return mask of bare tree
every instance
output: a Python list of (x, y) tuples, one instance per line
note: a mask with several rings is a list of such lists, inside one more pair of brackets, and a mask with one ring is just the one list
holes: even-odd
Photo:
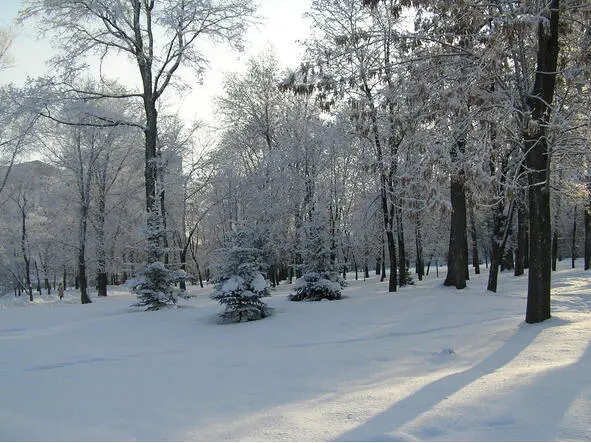
[[(240, 48), (242, 36), (256, 9), (251, 0), (216, 0), (204, 2), (199, 0), (66, 0), (57, 2), (48, 0), (27, 0), (21, 17), (43, 16), (40, 25), (44, 31), (56, 31), (61, 51), (51, 62), (63, 72), (66, 78), (81, 67), (87, 57), (94, 52), (102, 61), (111, 54), (122, 54), (138, 68), (141, 85), (137, 91), (128, 93), (114, 92), (110, 94), (102, 91), (72, 87), (73, 91), (91, 99), (109, 98), (140, 99), (143, 105), (144, 113), (141, 125), (145, 138), (145, 187), (146, 209), (150, 217), (161, 225), (160, 202), (158, 184), (161, 171), (158, 159), (158, 103), (181, 66), (186, 65), (199, 73), (205, 69), (206, 61), (196, 43), (205, 37), (229, 43)], [(149, 262), (160, 260), (161, 248), (149, 247)], [(153, 246), (161, 241), (161, 234), (151, 233), (148, 240)], [(106, 120), (104, 124), (115, 124)]]

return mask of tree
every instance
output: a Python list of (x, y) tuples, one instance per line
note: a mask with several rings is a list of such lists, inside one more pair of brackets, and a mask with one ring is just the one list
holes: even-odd
[(341, 299), (341, 290), (345, 282), (339, 279), (338, 270), (330, 256), (334, 254), (329, 233), (329, 225), (325, 220), (329, 216), (320, 207), (313, 212), (313, 216), (309, 222), (307, 236), (305, 241), (304, 258), (305, 265), (303, 271), (303, 275), (294, 282), (294, 293), (289, 295), (289, 299), (293, 301), (306, 301), (337, 300)]
[(551, 242), (550, 181), (550, 170), (549, 166), (550, 148), (548, 143), (549, 127), (556, 82), (558, 56), (559, 52), (559, 0), (551, 0), (547, 8), (542, 11), (537, 26), (537, 65), (533, 84), (526, 101), (526, 123), (523, 134), (524, 143), (523, 148), (528, 169), (530, 245), (527, 305), (525, 322), (530, 323), (538, 323), (550, 318), (551, 258)]
[(237, 322), (258, 320), (267, 317), (270, 313), (270, 308), (260, 299), (270, 295), (269, 284), (260, 271), (264, 265), (261, 261), (261, 250), (254, 247), (255, 239), (252, 232), (245, 228), (239, 226), (232, 234), (226, 247), (219, 251), (219, 262), (213, 266), (215, 289), (211, 298), (226, 306), (224, 312), (220, 314), (221, 318), (229, 322)]
[[(56, 32), (61, 51), (52, 61), (53, 65), (60, 69), (67, 85), (69, 76), (80, 68), (87, 57), (92, 53), (98, 54), (101, 61), (111, 55), (122, 54), (138, 68), (141, 85), (138, 91), (129, 93), (116, 90), (109, 92), (70, 85), (70, 90), (87, 100), (108, 98), (129, 99), (139, 99), (143, 106), (142, 122), (137, 124), (144, 132), (145, 163), (144, 168), (146, 210), (149, 227), (146, 231), (148, 244), (147, 250), (149, 263), (156, 262), (161, 259), (164, 230), (157, 225), (165, 225), (161, 208), (162, 189), (160, 185), (163, 172), (159, 154), (158, 105), (167, 88), (174, 83), (175, 75), (181, 66), (193, 68), (199, 75), (204, 69), (206, 61), (196, 45), (203, 37), (225, 42), (240, 48), (243, 34), (255, 11), (253, 4), (250, 0), (216, 0), (205, 2), (198, 0), (95, 0), (88, 2), (73, 0), (54, 1), (50, 0), (26, 0), (27, 7), (22, 13), (22, 18), (43, 15), (40, 25), (43, 29)], [(103, 119), (102, 125), (120, 125), (121, 121)]]

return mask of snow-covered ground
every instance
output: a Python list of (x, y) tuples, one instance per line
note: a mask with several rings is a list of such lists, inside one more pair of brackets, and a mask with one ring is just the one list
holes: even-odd
[(466, 291), (442, 287), (443, 272), (395, 294), (386, 293), (387, 286), (374, 278), (353, 283), (344, 291), (345, 299), (336, 302), (298, 303), (286, 301), (289, 285), (281, 285), (266, 301), (276, 310), (273, 316), (257, 322), (229, 325), (217, 325), (215, 316), (222, 309), (208, 297), (212, 289), (190, 288), (198, 296), (180, 303), (180, 308), (148, 313), (130, 307), (135, 298), (123, 289), (112, 288), (108, 299), (93, 298), (92, 305), (79, 305), (77, 294), (68, 291), (62, 303), (49, 296), (32, 303), (11, 296), (0, 298), (0, 440), (357, 440), (368, 441), (409, 440), (591, 440), (591, 273), (569, 269), (567, 259), (553, 278), (553, 318), (539, 325), (524, 325), (526, 277), (501, 274), (498, 295), (485, 292), (487, 273), (472, 278)]

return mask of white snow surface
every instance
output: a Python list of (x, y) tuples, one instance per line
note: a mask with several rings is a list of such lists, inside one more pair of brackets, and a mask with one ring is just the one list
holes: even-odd
[(0, 440), (71, 441), (171, 440), (288, 441), (514, 441), (591, 440), (591, 273), (582, 271), (581, 261), (573, 271), (564, 259), (558, 272), (553, 274), (553, 318), (538, 325), (524, 324), (527, 278), (501, 273), (498, 295), (486, 292), (487, 269), (479, 276), (472, 275), (468, 289), (443, 288), (444, 269), (436, 279), (434, 268), (425, 280), (391, 295), (375, 275), (366, 281), (353, 281), (343, 292), (344, 300), (329, 302), (288, 302), (289, 284), (280, 284), (266, 301), (275, 309), (273, 316), (256, 322), (219, 325), (215, 316), (223, 309), (209, 298), (213, 288), (189, 287), (195, 298), (179, 301), (179, 307), (150, 313), (129, 306), (137, 299), (124, 288), (110, 287), (110, 296), (103, 300), (95, 296), (91, 305), (79, 305), (79, 295), (69, 289), (62, 303), (49, 295), (31, 302), (12, 296), (0, 297)]

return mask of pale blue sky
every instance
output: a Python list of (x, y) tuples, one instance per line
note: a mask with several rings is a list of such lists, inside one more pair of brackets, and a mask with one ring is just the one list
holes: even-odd
[[(192, 93), (186, 97), (181, 109), (185, 112), (201, 119), (209, 120), (211, 116), (212, 96), (222, 92), (221, 81), (224, 72), (239, 70), (248, 58), (263, 50), (273, 47), (280, 62), (287, 66), (295, 66), (302, 56), (302, 49), (294, 41), (298, 39), (304, 39), (307, 32), (307, 26), (302, 14), (308, 10), (311, 0), (259, 0), (260, 5), (259, 14), (267, 19), (256, 29), (251, 29), (247, 35), (246, 50), (244, 54), (234, 53), (219, 47), (210, 56), (210, 68), (204, 78), (204, 85), (196, 87)], [(37, 40), (34, 28), (30, 26), (19, 28), (13, 26), (14, 39), (11, 49), (12, 67), (0, 72), (0, 84), (10, 82), (21, 83), (29, 76), (35, 77), (46, 71), (45, 62), (51, 49), (50, 42)], [(4, 28), (10, 26), (21, 6), (21, 0), (0, 0), (0, 27)], [(136, 78), (135, 72), (130, 68), (128, 73), (122, 72), (123, 77), (127, 76), (135, 82)]]

